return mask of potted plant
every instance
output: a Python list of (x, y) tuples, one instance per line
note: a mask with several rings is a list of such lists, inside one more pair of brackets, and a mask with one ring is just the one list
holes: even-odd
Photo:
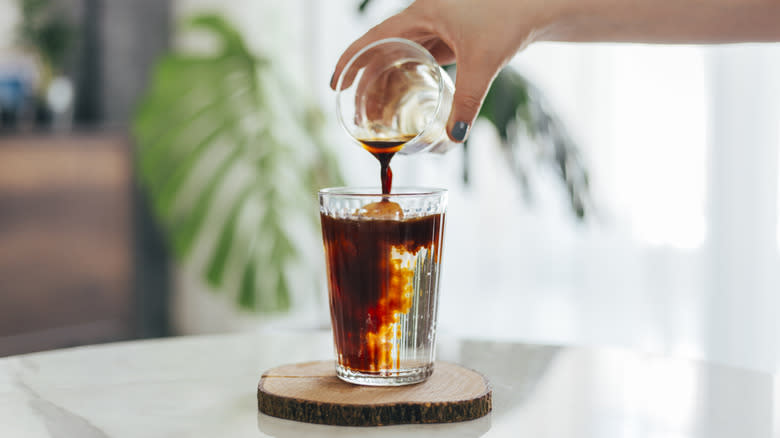
[(52, 124), (56, 127), (67, 128), (71, 123), (74, 94), (73, 81), (65, 74), (65, 68), (73, 43), (75, 34), (72, 26), (65, 17), (61, 9), (52, 4), (51, 0), (19, 0), (18, 5), (21, 16), (21, 20), (17, 30), (17, 41), (23, 50), (35, 57), (38, 67), (37, 91), (33, 97), (34, 120), (37, 124), (44, 125)]
[[(179, 263), (174, 301), (186, 293), (202, 302), (193, 308), (178, 300), (173, 309), (192, 315), (171, 315), (180, 332), (224, 330), (255, 320), (255, 314), (274, 315), (288, 312), (294, 305), (323, 298), (320, 267), (321, 263), (316, 192), (321, 187), (341, 184), (341, 176), (335, 161), (321, 135), (322, 114), (281, 77), (272, 59), (252, 54), (238, 31), (219, 15), (198, 15), (187, 22), (187, 28), (210, 32), (220, 48), (213, 54), (170, 53), (158, 63), (150, 88), (139, 107), (132, 127), (138, 147), (137, 167), (139, 179), (149, 197), (154, 213), (165, 232), (171, 252)], [(218, 293), (211, 296), (192, 290), (206, 288)]]

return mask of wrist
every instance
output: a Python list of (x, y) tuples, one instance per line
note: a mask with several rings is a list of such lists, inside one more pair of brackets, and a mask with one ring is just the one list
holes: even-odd
[(534, 0), (538, 2), (542, 10), (534, 41), (577, 41), (577, 29), (581, 27), (583, 18), (586, 14), (586, 8), (592, 8), (596, 6), (593, 1), (583, 0), (556, 0), (552, 1)]

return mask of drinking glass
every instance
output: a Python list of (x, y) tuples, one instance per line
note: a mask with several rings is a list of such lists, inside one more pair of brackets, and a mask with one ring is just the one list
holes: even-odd
[(388, 38), (369, 44), (351, 58), (342, 71), (337, 82), (337, 103), (339, 120), (349, 135), (362, 144), (374, 142), (397, 143), (400, 155), (427, 151), (444, 152), (456, 144), (447, 137), (446, 124), (452, 103), (454, 87), (451, 79), (426, 49), (414, 42), (400, 38)]
[(398, 188), (394, 193), (383, 195), (378, 188), (330, 188), (319, 191), (322, 232), (326, 258), (331, 316), (337, 364), (336, 369), (338, 377), (351, 383), (380, 386), (395, 386), (421, 382), (433, 373), (439, 283), (447, 192), (443, 189)]

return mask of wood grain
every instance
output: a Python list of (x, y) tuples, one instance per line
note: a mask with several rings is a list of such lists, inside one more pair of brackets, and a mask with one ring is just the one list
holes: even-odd
[(19, 135), (0, 138), (0, 356), (90, 343), (127, 339), (133, 336), (132, 253), (131, 191), (133, 182), (129, 141), (121, 134), (96, 134), (48, 135)]
[(486, 378), (477, 372), (451, 363), (437, 362), (431, 377), (419, 384), (395, 387), (378, 387), (354, 385), (343, 381), (336, 377), (334, 363), (330, 360), (286, 365), (269, 370), (262, 377), (258, 386), (258, 407), (261, 412), (273, 416), (298, 421), (321, 424), (356, 426), (375, 426), (396, 424), (445, 423), (472, 420), (486, 415), (492, 408), (492, 391)]

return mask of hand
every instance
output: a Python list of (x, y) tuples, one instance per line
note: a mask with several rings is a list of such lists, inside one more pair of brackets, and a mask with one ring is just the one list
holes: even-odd
[(361, 49), (372, 42), (389, 37), (402, 37), (419, 43), (429, 51), (440, 64), (458, 63), (453, 106), (447, 124), (448, 135), (454, 142), (461, 142), (465, 140), (494, 77), (516, 52), (539, 37), (553, 15), (552, 1), (540, 4), (538, 0), (418, 0), (405, 10), (368, 31), (364, 36), (352, 43), (339, 59), (330, 86), (335, 89), (336, 83), (346, 63)]
[(448, 134), (453, 141), (462, 142), (466, 137), (494, 77), (515, 53), (530, 43), (539, 40), (585, 42), (716, 43), (762, 41), (780, 41), (780, 0), (714, 0), (710, 1), (692, 0), (617, 1), (611, 0), (417, 0), (405, 10), (373, 28), (349, 47), (338, 62), (331, 84), (332, 89), (347, 61), (364, 46), (374, 41), (390, 37), (401, 37), (415, 41), (429, 50), (440, 64), (457, 63), (458, 68), (453, 106), (447, 125)]

